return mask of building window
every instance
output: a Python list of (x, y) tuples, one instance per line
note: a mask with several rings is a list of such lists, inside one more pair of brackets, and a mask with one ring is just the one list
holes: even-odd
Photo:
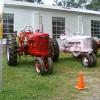
[(65, 18), (59, 17), (52, 17), (52, 28), (53, 38), (59, 38), (60, 37), (60, 33), (62, 33), (65, 29)]
[(11, 14), (5, 13), (3, 19), (3, 38), (6, 38), (8, 34), (12, 34), (13, 33), (14, 25), (14, 14)]
[(91, 34), (93, 37), (97, 37), (100, 38), (100, 21), (92, 20), (91, 23)]

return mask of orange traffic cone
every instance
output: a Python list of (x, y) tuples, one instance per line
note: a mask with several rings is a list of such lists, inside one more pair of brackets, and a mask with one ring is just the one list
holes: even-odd
[(81, 70), (78, 83), (75, 87), (76, 88), (80, 90), (86, 89), (85, 88), (83, 76), (83, 72)]

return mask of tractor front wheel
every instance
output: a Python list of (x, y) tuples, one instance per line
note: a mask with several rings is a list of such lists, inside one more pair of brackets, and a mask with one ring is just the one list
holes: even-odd
[(16, 40), (14, 36), (10, 37), (12, 38), (7, 39), (6, 46), (6, 51), (7, 61), (8, 65), (13, 66), (17, 64), (17, 44)]
[(37, 73), (42, 75), (47, 74), (51, 74), (53, 70), (53, 62), (51, 58), (52, 57), (36, 57), (35, 62), (35, 69)]
[(87, 67), (95, 66), (97, 61), (96, 58), (95, 54), (94, 53), (88, 54), (90, 53), (85, 53), (81, 55), (81, 61), (84, 66)]
[(35, 69), (37, 73), (43, 75), (45, 73), (45, 69), (44, 64), (42, 57), (36, 57), (35, 60)]
[(45, 71), (47, 74), (51, 74), (53, 70), (53, 62), (51, 57), (46, 58), (48, 59), (44, 59), (46, 60), (45, 67)]
[(90, 55), (92, 59), (92, 63), (91, 66), (96, 66), (97, 60), (96, 55), (93, 53), (90, 54)]

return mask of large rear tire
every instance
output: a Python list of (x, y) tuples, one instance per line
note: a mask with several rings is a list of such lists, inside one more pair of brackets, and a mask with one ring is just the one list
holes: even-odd
[(11, 36), (13, 37), (7, 39), (6, 46), (6, 51), (7, 61), (8, 65), (13, 66), (17, 64), (17, 43), (15, 37)]
[(98, 46), (97, 42), (93, 39), (92, 40), (92, 46), (93, 52), (96, 56), (98, 52)]
[(59, 58), (59, 46), (57, 40), (53, 38), (50, 38), (49, 47), (50, 52), (50, 56), (51, 56), (53, 61), (57, 61)]

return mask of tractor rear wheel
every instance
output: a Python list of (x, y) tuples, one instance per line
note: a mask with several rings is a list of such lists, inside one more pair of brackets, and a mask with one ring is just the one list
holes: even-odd
[(16, 40), (14, 36), (12, 36), (12, 37), (7, 39), (6, 46), (6, 51), (7, 61), (8, 65), (13, 66), (17, 64), (17, 44)]
[(53, 61), (57, 61), (59, 58), (59, 46), (57, 40), (53, 38), (50, 38), (49, 46), (50, 54), (51, 58), (52, 56)]
[(45, 72), (45, 68), (44, 63), (42, 57), (36, 57), (35, 60), (35, 69), (37, 73), (43, 75)]
[(93, 52), (96, 56), (98, 52), (98, 46), (97, 42), (93, 39), (92, 40), (92, 46)]

